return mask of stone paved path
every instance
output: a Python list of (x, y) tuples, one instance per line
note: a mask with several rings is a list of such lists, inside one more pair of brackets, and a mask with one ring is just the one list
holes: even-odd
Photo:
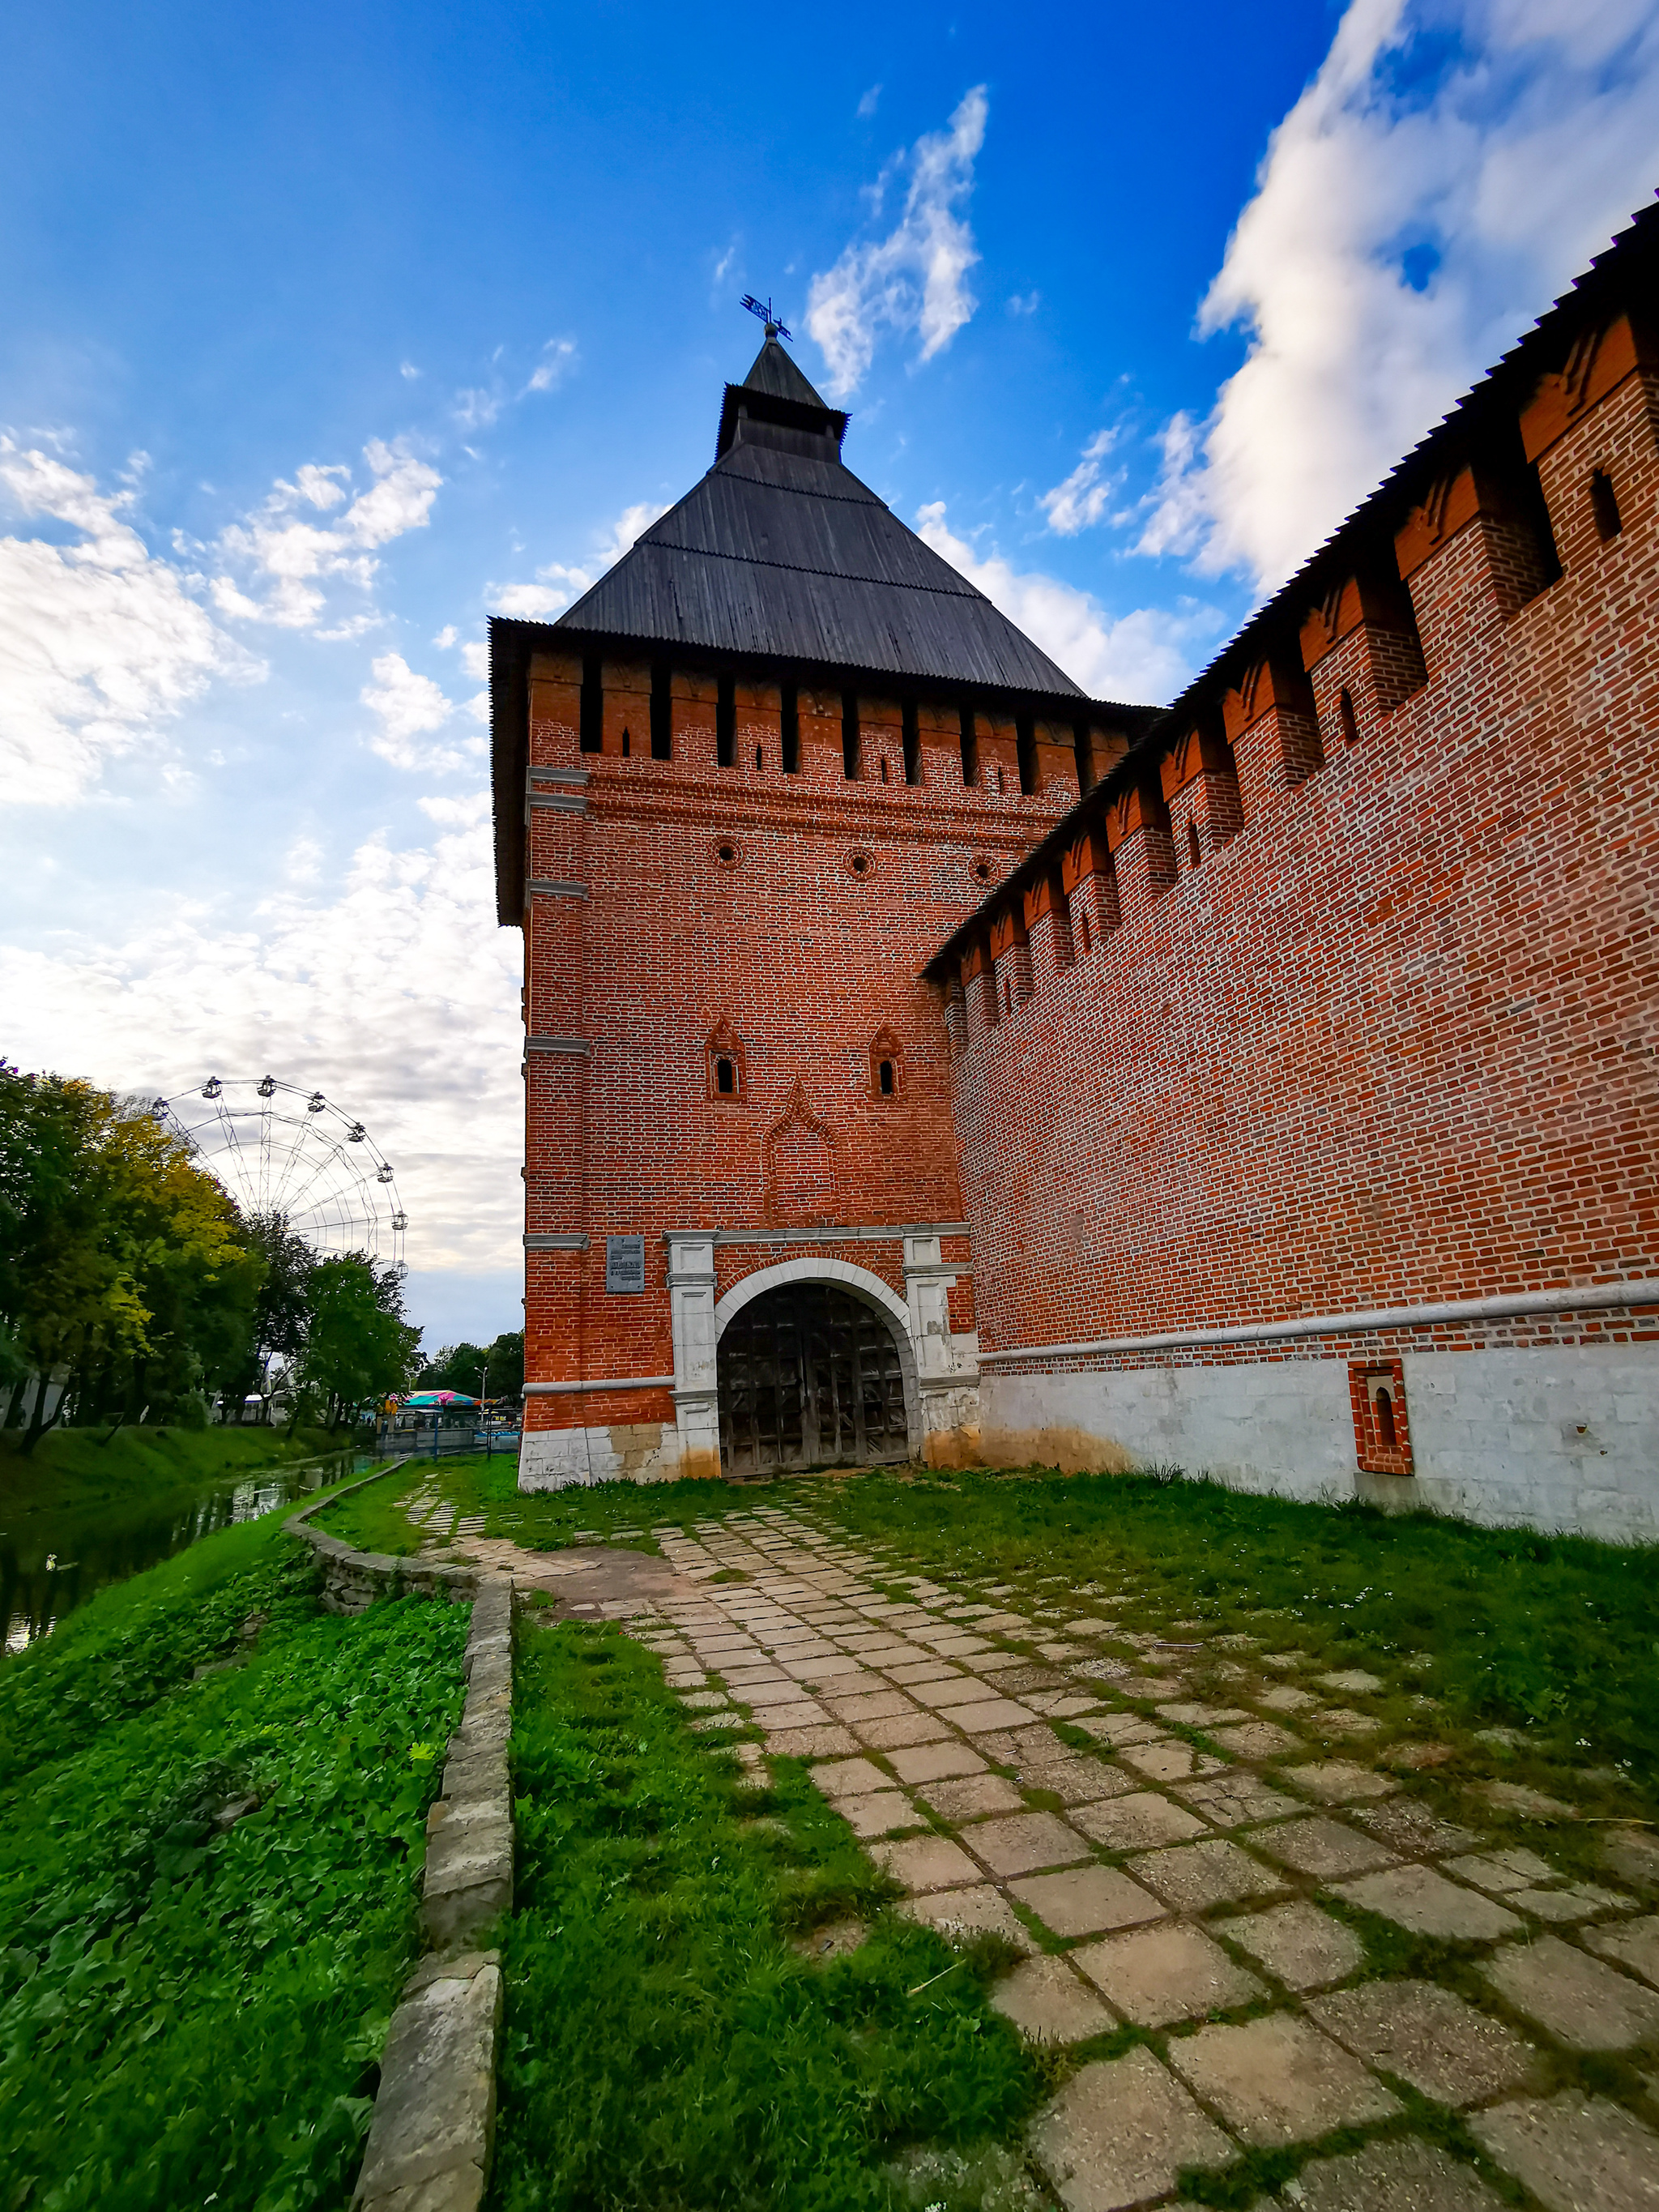
[[(1659, 1848), (1632, 1827), (1617, 1841), (1628, 1887), (1569, 1878), (1537, 1849), (1442, 1818), (1359, 1747), (1376, 1731), (1365, 1701), (1384, 1686), (1360, 1671), (1304, 1676), (1304, 1660), (1183, 1620), (1155, 1635), (1113, 1620), (1111, 1591), (1035, 1578), (985, 1588), (917, 1577), (894, 1553), (844, 1541), (828, 1512), (760, 1508), (718, 1521), (653, 1528), (666, 1561), (605, 1548), (538, 1554), (460, 1534), (456, 1548), (550, 1592), (566, 1612), (620, 1620), (654, 1650), (702, 1729), (756, 1767), (770, 1753), (795, 1755), (905, 1893), (902, 1909), (951, 1937), (994, 1929), (1027, 1956), (1002, 1978), (994, 2000), (1024, 2036), (1067, 2046), (1133, 2025), (1146, 2035), (1121, 2057), (1083, 2060), (1029, 2130), (1029, 2160), (1066, 2212), (1175, 2204), (1181, 2168), (1225, 2168), (1249, 2149), (1290, 2150), (1348, 2129), (1373, 2132), (1360, 2149), (1312, 2158), (1268, 2206), (1323, 2212), (1496, 2212), (1504, 2201), (1472, 2164), (1419, 2131), (1412, 2094), (1455, 2113), (1517, 2200), (1555, 2212), (1659, 2212)], [(1337, 1900), (1459, 1949), (1441, 1979), (1377, 1978)], [(1346, 1744), (1335, 1757), (1308, 1742), (1313, 1734)], [(1575, 2062), (1600, 2062), (1594, 2094)]]

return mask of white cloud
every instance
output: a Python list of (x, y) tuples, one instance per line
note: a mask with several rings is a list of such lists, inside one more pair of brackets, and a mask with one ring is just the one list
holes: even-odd
[(465, 641), (460, 648), (462, 663), (466, 673), (475, 680), (482, 681), (487, 679), (489, 671), (489, 647), (483, 640)]
[[(544, 619), (558, 613), (571, 604), (631, 549), (639, 536), (669, 509), (665, 504), (641, 501), (625, 508), (604, 535), (590, 565), (551, 563), (537, 569), (535, 582), (488, 586), (492, 611), (503, 616), (526, 620)], [(481, 665), (468, 672), (481, 677), (487, 672), (487, 651), (481, 646), (476, 649), (484, 657)]]
[(1352, 0), (1322, 68), (1277, 131), (1200, 317), (1203, 331), (1237, 324), (1249, 333), (1249, 359), (1224, 386), (1201, 435), (1179, 420), (1166, 435), (1166, 471), (1141, 544), (1146, 551), (1194, 551), (1206, 570), (1242, 567), (1267, 586), (1285, 577), (1626, 221), (1651, 190), (1659, 149), (1659, 11), (1650, 0)]
[(525, 389), (526, 393), (553, 391), (578, 362), (578, 350), (575, 342), (568, 338), (549, 339), (543, 349), (543, 359), (532, 373)]
[(1041, 302), (1041, 293), (1034, 289), (1030, 294), (1011, 295), (1006, 303), (1007, 312), (1018, 317), (1027, 317), (1035, 313)]
[[(964, 95), (945, 131), (923, 136), (909, 154), (910, 182), (902, 217), (885, 240), (849, 245), (831, 269), (811, 277), (805, 325), (829, 364), (828, 389), (834, 398), (851, 393), (868, 369), (880, 329), (919, 334), (921, 362), (932, 359), (970, 318), (977, 304), (967, 283), (968, 273), (980, 258), (969, 225), (957, 210), (972, 190), (974, 162), (982, 145), (989, 104), (982, 85)], [(872, 191), (872, 209), (878, 209), (885, 175)]]
[[(335, 637), (360, 635), (380, 619), (372, 608), (361, 608), (325, 631), (317, 628), (332, 585), (368, 594), (379, 568), (374, 550), (410, 531), (426, 527), (442, 477), (401, 443), (374, 439), (363, 448), (372, 481), (329, 526), (291, 518), (299, 504), (325, 509), (349, 496), (349, 471), (342, 465), (303, 465), (293, 484), (280, 479), (258, 514), (222, 532), (219, 550), (228, 571), (213, 579), (214, 602), (224, 614)], [(251, 590), (244, 590), (234, 579), (238, 572), (249, 577)]]
[(1115, 441), (1115, 432), (1109, 428), (1099, 431), (1085, 446), (1079, 463), (1060, 484), (1041, 496), (1040, 502), (1048, 517), (1048, 527), (1057, 534), (1070, 537), (1099, 522), (1106, 514), (1110, 498), (1121, 478), (1102, 477), (1101, 463)]
[(118, 1089), (165, 1093), (216, 1072), (224, 1078), (274, 1074), (326, 1094), (363, 1121), (393, 1164), (410, 1222), (406, 1252), (411, 1268), (512, 1266), (522, 1224), (518, 934), (495, 926), (488, 794), (422, 802), (440, 832), (429, 846), (397, 852), (375, 837), (356, 849), (337, 897), (319, 899), (297, 883), (250, 908), (233, 892), (220, 903), (164, 897), (143, 915), (124, 942), (64, 933), (47, 951), (0, 946), (0, 1004), (6, 1006), (9, 1050), (22, 1065), (78, 1073)]
[(447, 650), (454, 647), (459, 640), (459, 631), (454, 624), (447, 624), (436, 634), (432, 641), (435, 647)]
[(866, 119), (875, 115), (883, 88), (882, 84), (878, 82), (871, 87), (860, 96), (856, 107), (856, 112), (860, 118)]
[(480, 739), (465, 738), (459, 748), (421, 742), (447, 726), (458, 710), (436, 682), (410, 669), (400, 653), (390, 653), (376, 657), (372, 664), (372, 681), (362, 689), (359, 697), (380, 724), (368, 739), (372, 750), (399, 769), (449, 772), (468, 765), (467, 756), (481, 750)]
[(0, 752), (6, 798), (13, 804), (64, 805), (84, 796), (108, 759), (141, 746), (160, 747), (164, 729), (216, 678), (250, 681), (263, 674), (262, 665), (222, 630), (192, 594), (201, 579), (152, 553), (129, 518), (134, 491), (109, 495), (53, 455), (0, 438), (0, 487), (21, 514), (66, 526), (76, 537), (65, 544), (35, 537), (0, 538)]
[(404, 380), (413, 380), (418, 379), (422, 374), (418, 367), (405, 360), (400, 365), (400, 374)]
[(1219, 633), (1222, 617), (1216, 609), (1188, 600), (1176, 611), (1143, 609), (1114, 618), (1091, 595), (1042, 572), (1018, 572), (1000, 556), (982, 556), (948, 529), (943, 501), (922, 506), (916, 517), (917, 532), (1030, 636), (1092, 697), (1145, 704), (1161, 703), (1175, 696), (1194, 673), (1191, 647), (1212, 641)]

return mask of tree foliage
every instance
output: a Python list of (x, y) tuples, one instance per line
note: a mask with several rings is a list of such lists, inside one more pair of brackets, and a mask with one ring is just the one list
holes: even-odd
[(365, 1256), (351, 1255), (318, 1261), (310, 1272), (307, 1326), (295, 1367), (295, 1419), (307, 1395), (317, 1403), (330, 1427), (336, 1427), (368, 1402), (406, 1388), (417, 1369), (420, 1331), (404, 1319), (400, 1280), (395, 1267), (377, 1270)]
[(486, 1347), (465, 1341), (442, 1346), (420, 1368), (416, 1386), (422, 1390), (449, 1389), (469, 1395), (517, 1400), (522, 1394), (524, 1376), (524, 1340), (522, 1332), (502, 1332)]

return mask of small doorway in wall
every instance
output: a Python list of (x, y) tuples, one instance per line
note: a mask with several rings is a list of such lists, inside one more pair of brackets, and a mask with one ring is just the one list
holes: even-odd
[(757, 1298), (733, 1316), (719, 1340), (717, 1369), (722, 1470), (729, 1476), (750, 1476), (816, 1465), (900, 1464), (911, 1455), (903, 1370), (894, 1327), (884, 1313), (835, 1285), (805, 1282), (784, 1285)]

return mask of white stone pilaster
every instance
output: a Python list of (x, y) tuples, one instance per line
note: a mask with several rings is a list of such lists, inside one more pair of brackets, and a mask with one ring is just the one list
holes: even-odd
[(681, 1474), (714, 1475), (720, 1471), (716, 1352), (714, 1240), (708, 1231), (667, 1231), (669, 1251), (668, 1280), (674, 1362), (674, 1393)]

